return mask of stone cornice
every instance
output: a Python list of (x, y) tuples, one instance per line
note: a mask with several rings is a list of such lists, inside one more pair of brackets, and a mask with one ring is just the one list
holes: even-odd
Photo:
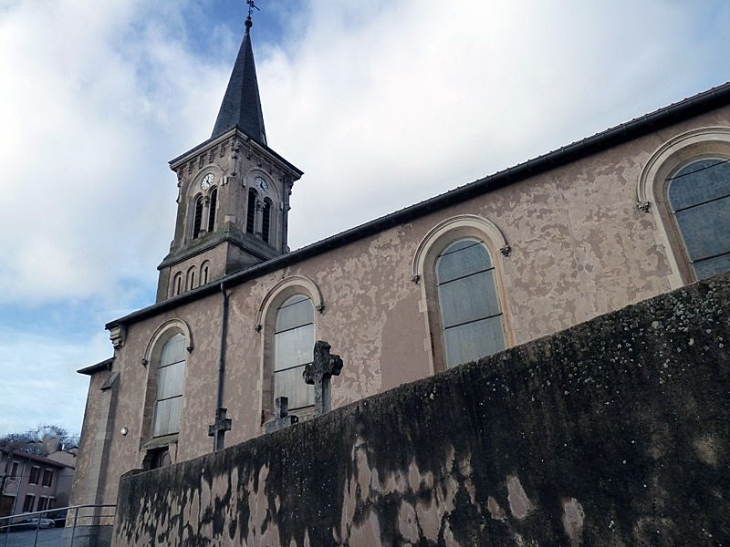
[(217, 232), (200, 238), (199, 244), (192, 246), (187, 246), (180, 250), (170, 252), (163, 260), (157, 268), (159, 270), (173, 266), (213, 248), (223, 243), (227, 242), (240, 248), (250, 254), (259, 258), (263, 261), (272, 259), (280, 254), (272, 247), (264, 243), (260, 240), (248, 234), (244, 234), (233, 226), (229, 226), (227, 230), (223, 232)]
[(224, 157), (229, 153), (244, 154), (248, 160), (254, 159), (259, 167), (266, 169), (271, 175), (276, 171), (282, 180), (292, 183), (300, 178), (303, 172), (278, 154), (270, 148), (259, 143), (249, 137), (238, 128), (234, 127), (227, 132), (215, 138), (210, 139), (169, 162), (170, 168), (177, 173), (179, 178), (187, 175), (191, 175), (213, 163), (215, 159)]

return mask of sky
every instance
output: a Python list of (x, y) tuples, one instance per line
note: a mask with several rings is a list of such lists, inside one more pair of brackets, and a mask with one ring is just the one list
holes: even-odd
[[(730, 3), (725, 0), (614, 0), (607, 2), (565, 0), (257, 0), (252, 36), (269, 146), (305, 172), (292, 195), (289, 238), (292, 250), (524, 161), (730, 80)], [(75, 371), (113, 355), (104, 324), (154, 302), (158, 265), (169, 249), (175, 222), (176, 179), (166, 162), (209, 138), (242, 35), (247, 8), (243, 0), (0, 0), (0, 234), (0, 435), (51, 423), (80, 432), (89, 380)]]

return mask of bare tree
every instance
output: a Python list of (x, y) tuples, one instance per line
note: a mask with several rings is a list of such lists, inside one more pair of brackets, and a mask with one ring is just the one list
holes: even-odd
[(0, 438), (0, 447), (11, 447), (17, 451), (43, 456), (55, 453), (61, 450), (67, 450), (78, 446), (79, 436), (74, 434), (70, 434), (65, 428), (55, 425), (44, 424), (39, 426), (34, 430), (29, 430), (23, 433), (10, 433)]

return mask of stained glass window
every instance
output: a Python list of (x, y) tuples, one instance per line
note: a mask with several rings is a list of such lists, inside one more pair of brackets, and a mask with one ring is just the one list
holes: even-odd
[(314, 404), (314, 388), (304, 382), (302, 375), (305, 366), (313, 361), (314, 335), (314, 315), (312, 303), (308, 297), (301, 295), (295, 295), (284, 301), (277, 311), (274, 339), (274, 399), (283, 396), (288, 398), (288, 405), (290, 409), (295, 409), (309, 406)]
[(446, 364), (448, 368), (478, 359), (501, 350), (505, 347), (500, 304), (495, 288), (494, 269), (488, 250), (479, 240), (469, 238), (459, 240), (448, 246), (439, 256), (436, 263), (439, 306)]
[(707, 158), (696, 161), (684, 166), (671, 177), (668, 188), (669, 201), (684, 242), (688, 255), (698, 279), (704, 279), (713, 275), (730, 270), (730, 163), (726, 160), (718, 158)]
[(165, 435), (178, 432), (183, 393), (186, 360), (185, 335), (176, 333), (163, 347), (159, 363), (153, 432), (154, 437)]

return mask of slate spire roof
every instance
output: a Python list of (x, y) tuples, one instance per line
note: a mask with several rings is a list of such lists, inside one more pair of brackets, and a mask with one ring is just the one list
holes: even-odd
[(250, 32), (252, 21), (249, 15), (245, 22), (245, 32), (219, 112), (211, 137), (214, 138), (237, 126), (250, 137), (262, 144), (267, 145), (263, 116), (258, 87)]

